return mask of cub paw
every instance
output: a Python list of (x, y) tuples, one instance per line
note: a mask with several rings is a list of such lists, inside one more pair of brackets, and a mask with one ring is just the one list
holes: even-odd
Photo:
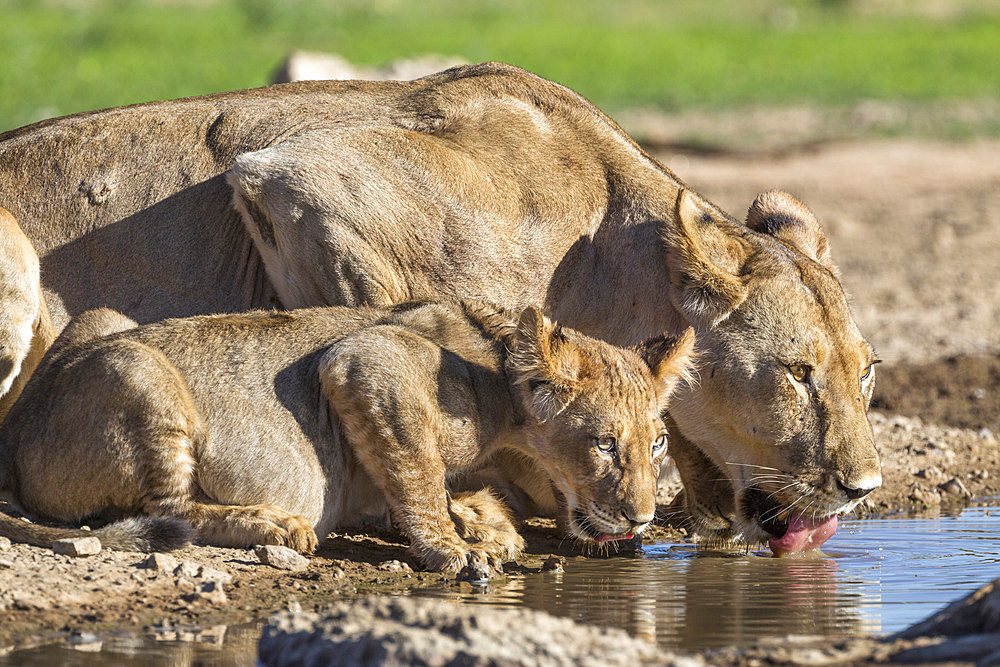
[(318, 545), (318, 539), (312, 527), (304, 517), (290, 514), (276, 507), (266, 506), (256, 506), (247, 518), (251, 526), (248, 526), (250, 532), (256, 533), (255, 544), (269, 544), (288, 547), (302, 554), (311, 554)]
[(453, 495), (450, 509), (459, 535), (467, 541), (472, 549), (483, 554), (492, 566), (497, 567), (502, 563), (514, 559), (522, 553), (525, 547), (525, 541), (518, 532), (504, 503), (485, 489), (474, 493), (462, 493)]

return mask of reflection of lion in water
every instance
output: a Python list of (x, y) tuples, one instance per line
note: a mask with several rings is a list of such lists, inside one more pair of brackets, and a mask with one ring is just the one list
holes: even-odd
[[(458, 571), (474, 557), (495, 564), (516, 556), (524, 546), (501, 502), (487, 492), (449, 495), (448, 485), (491, 465), (494, 455), (513, 455), (527, 462), (525, 479), (512, 479), (544, 509), (557, 510), (571, 537), (590, 542), (633, 537), (654, 518), (656, 477), (666, 453), (666, 427), (659, 417), (675, 384), (686, 374), (694, 339), (690, 330), (678, 340), (656, 337), (630, 352), (553, 325), (532, 307), (518, 317), (487, 306), (425, 303), (384, 310), (332, 308), (168, 320), (81, 343), (76, 319), (67, 330), (78, 342), (66, 344), (34, 376), (0, 430), (0, 490), (33, 515), (64, 521), (142, 515), (183, 519), (206, 542), (227, 547), (277, 542), (307, 553), (331, 530), (388, 505), (422, 563), (435, 570)], [(0, 525), (0, 533), (16, 529), (15, 538), (46, 543), (53, 529), (33, 537), (23, 523), (7, 518)], [(161, 524), (135, 524), (140, 547)], [(109, 310), (80, 318), (121, 317)]]

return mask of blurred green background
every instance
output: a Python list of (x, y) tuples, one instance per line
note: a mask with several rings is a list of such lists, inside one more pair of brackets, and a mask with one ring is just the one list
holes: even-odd
[(0, 0), (0, 132), (48, 117), (91, 109), (264, 85), (285, 55), (294, 49), (335, 52), (358, 64), (376, 64), (426, 52), (513, 63), (570, 86), (610, 113), (639, 106), (673, 113), (797, 105), (846, 108), (871, 100), (890, 101), (913, 108), (948, 108), (938, 121), (920, 126), (897, 122), (890, 131), (940, 134), (955, 137), (1000, 133), (1000, 121), (993, 112), (1000, 94), (1000, 0), (785, 0), (781, 2), (612, 0), (419, 1), (219, 0)]

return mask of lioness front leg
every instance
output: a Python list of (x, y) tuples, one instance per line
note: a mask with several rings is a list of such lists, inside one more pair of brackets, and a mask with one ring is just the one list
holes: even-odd
[(452, 518), (449, 496), (445, 486), (446, 464), (441, 451), (442, 443), (450, 444), (446, 417), (441, 411), (436, 393), (440, 382), (441, 349), (420, 336), (395, 326), (384, 325), (373, 327), (341, 339), (323, 356), (319, 371), (323, 391), (340, 420), (347, 442), (367, 472), (385, 495), (395, 520), (410, 540), (411, 550), (426, 567), (433, 570), (458, 573), (468, 563), (475, 547), (460, 536)]

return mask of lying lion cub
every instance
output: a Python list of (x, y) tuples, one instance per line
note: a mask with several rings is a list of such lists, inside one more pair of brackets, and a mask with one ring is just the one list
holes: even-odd
[[(202, 541), (221, 546), (280, 544), (311, 553), (319, 537), (387, 506), (427, 568), (455, 573), (474, 558), (495, 565), (518, 554), (524, 546), (503, 504), (488, 492), (449, 494), (497, 455), (515, 452), (529, 461), (522, 490), (543, 503), (554, 487), (562, 512), (561, 523), (577, 540), (598, 541), (632, 536), (653, 520), (655, 481), (666, 450), (666, 428), (660, 417), (671, 390), (688, 371), (694, 338), (690, 329), (678, 339), (659, 337), (628, 351), (554, 325), (532, 307), (519, 316), (478, 304), (417, 303), (386, 310), (333, 308), (172, 319), (90, 340), (95, 321), (106, 317), (112, 330), (128, 326), (114, 311), (91, 311), (70, 327), (36, 373), (0, 429), (0, 491), (31, 515), (65, 522), (139, 515), (186, 521)], [(148, 521), (108, 526), (115, 536), (109, 546), (140, 548), (169, 543), (155, 534), (177, 526)], [(79, 531), (38, 527), (3, 516), (0, 533), (40, 545)], [(537, 484), (539, 468), (552, 483)]]

